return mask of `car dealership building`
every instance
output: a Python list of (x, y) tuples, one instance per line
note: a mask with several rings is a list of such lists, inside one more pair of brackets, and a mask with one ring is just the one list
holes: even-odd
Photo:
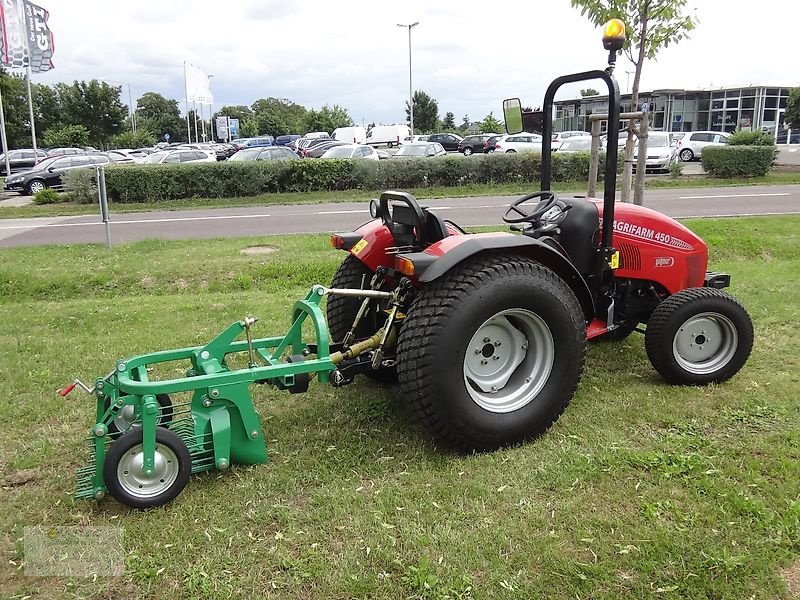
[[(676, 132), (706, 130), (731, 132), (737, 129), (765, 130), (777, 135), (778, 141), (785, 143), (789, 135), (785, 128), (783, 117), (791, 87), (773, 87), (757, 86), (707, 90), (662, 89), (649, 92), (640, 92), (636, 109), (651, 112), (650, 126), (656, 130)], [(555, 102), (555, 131), (579, 130), (590, 131), (588, 115), (608, 112), (608, 96), (591, 96), (582, 98)], [(624, 94), (622, 98), (621, 111), (631, 112), (631, 94)], [(795, 132), (790, 136), (795, 142)]]

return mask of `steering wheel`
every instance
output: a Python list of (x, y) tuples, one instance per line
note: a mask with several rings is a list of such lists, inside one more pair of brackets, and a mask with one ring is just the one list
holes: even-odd
[[(556, 205), (557, 200), (555, 194), (550, 191), (541, 191), (523, 197), (513, 202), (508, 208), (503, 216), (504, 223), (515, 224), (526, 222), (534, 224), (537, 221), (549, 210)], [(519, 207), (529, 201), (537, 198), (541, 199), (531, 212), (525, 212)], [(513, 213), (520, 215), (517, 217), (509, 216)]]

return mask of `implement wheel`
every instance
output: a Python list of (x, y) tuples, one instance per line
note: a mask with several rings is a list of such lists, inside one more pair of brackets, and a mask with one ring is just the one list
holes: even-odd
[[(116, 416), (108, 425), (109, 433), (113, 438), (129, 430), (137, 421), (133, 405), (125, 405)], [(160, 407), (160, 414), (157, 421), (157, 425), (165, 427), (172, 421), (173, 413), (171, 398), (168, 394), (157, 394), (156, 399)], [(110, 406), (111, 399), (107, 396), (104, 407), (106, 411)]]
[(583, 371), (586, 343), (584, 317), (575, 295), (561, 278), (539, 263), (517, 256), (490, 255), (467, 261), (426, 287), (413, 303), (400, 334), (398, 353), (400, 387), (420, 420), (440, 442), (462, 452), (491, 450), (531, 439), (545, 432), (560, 416), (572, 398)]
[(190, 454), (184, 442), (174, 432), (161, 427), (157, 427), (154, 472), (148, 476), (142, 471), (143, 455), (143, 433), (139, 426), (120, 436), (109, 448), (103, 468), (104, 482), (110, 494), (119, 502), (133, 508), (149, 508), (163, 505), (177, 497), (187, 484), (192, 470)]
[[(329, 329), (332, 340), (336, 342), (341, 342), (353, 323), (363, 299), (339, 296), (329, 296), (327, 301), (326, 314)], [(332, 280), (331, 288), (359, 289), (368, 288), (374, 273), (360, 261), (352, 255), (348, 255), (339, 267)], [(386, 314), (376, 309), (378, 306), (373, 300), (368, 311), (361, 321), (355, 332), (356, 339), (364, 339), (374, 334), (385, 322)], [(372, 379), (382, 382), (397, 382), (397, 372), (395, 367), (383, 367), (376, 371), (372, 370), (366, 373)]]

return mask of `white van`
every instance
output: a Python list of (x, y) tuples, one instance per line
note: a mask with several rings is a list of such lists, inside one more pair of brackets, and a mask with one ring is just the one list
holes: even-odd
[(360, 144), (364, 144), (366, 137), (366, 131), (364, 127), (358, 126), (354, 126), (350, 127), (341, 127), (334, 130), (332, 135), (333, 139), (347, 143)]
[(365, 143), (372, 146), (376, 146), (385, 144), (390, 148), (402, 144), (406, 137), (410, 136), (410, 128), (406, 125), (389, 125), (387, 126), (375, 126), (368, 132)]

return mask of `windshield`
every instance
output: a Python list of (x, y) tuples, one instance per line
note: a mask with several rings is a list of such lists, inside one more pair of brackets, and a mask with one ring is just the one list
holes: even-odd
[(156, 164), (160, 163), (163, 158), (167, 156), (168, 152), (156, 152), (149, 155), (142, 160), (142, 163), (147, 164)]
[(232, 155), (228, 160), (235, 161), (239, 161), (256, 160), (257, 156), (264, 151), (263, 148), (247, 148), (239, 151)]
[(324, 155), (325, 158), (350, 158), (353, 151), (352, 147), (343, 146), (345, 147), (333, 147), (327, 150)]
[(562, 144), (559, 150), (582, 151), (591, 149), (591, 138), (581, 138), (577, 139), (573, 138), (562, 143)]
[(400, 147), (395, 156), (403, 156), (422, 157), (426, 155), (427, 146), (422, 144), (410, 145), (405, 145)]
[(666, 147), (670, 145), (670, 139), (668, 134), (658, 134), (650, 133), (647, 143), (648, 147)]

